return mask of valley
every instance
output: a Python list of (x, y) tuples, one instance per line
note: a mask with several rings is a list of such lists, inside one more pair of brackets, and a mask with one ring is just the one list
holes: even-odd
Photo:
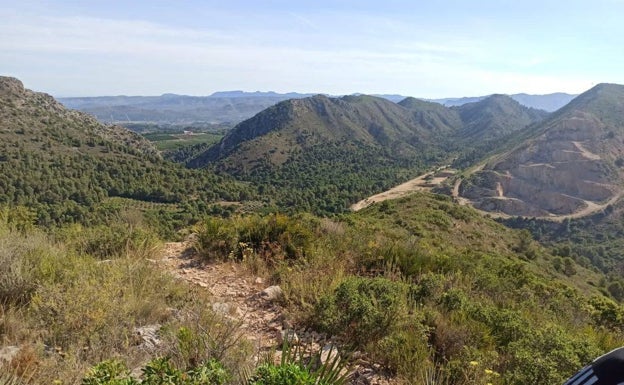
[[(453, 107), (411, 98), (395, 102), (366, 94), (334, 98), (318, 94), (279, 101), (228, 130), (200, 132), (150, 131), (141, 136), (120, 126), (101, 124), (91, 116), (65, 108), (48, 95), (26, 89), (18, 79), (0, 77), (0, 303), (0, 350), (16, 355), (0, 361), (13, 371), (10, 382), (30, 375), (37, 383), (90, 381), (114, 369), (120, 381), (144, 381), (155, 366), (189, 379), (201, 371), (222, 374), (221, 384), (253, 384), (252, 379), (291, 365), (308, 376), (348, 374), (348, 384), (419, 384), (434, 376), (452, 385), (558, 383), (601, 352), (614, 348), (624, 334), (624, 280), (621, 271), (624, 163), (624, 86), (598, 85), (554, 113), (528, 108), (506, 95), (495, 95)], [(341, 366), (331, 369), (322, 348), (338, 349)], [(315, 368), (284, 362), (298, 350), (307, 363), (319, 359)]]

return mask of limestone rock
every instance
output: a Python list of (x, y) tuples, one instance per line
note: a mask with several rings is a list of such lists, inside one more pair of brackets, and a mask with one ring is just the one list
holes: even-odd
[(279, 345), (285, 344), (284, 343), (285, 339), (290, 345), (297, 345), (301, 342), (298, 336), (295, 332), (294, 330), (286, 329), (288, 330), (283, 330), (277, 329), (276, 332), (276, 338)]
[(8, 363), (10, 363), (13, 359), (19, 353), (20, 349), (18, 346), (7, 346), (0, 349), (0, 368), (3, 364)]
[(331, 363), (332, 363), (336, 360), (340, 360), (339, 356), (339, 352), (336, 346), (335, 345), (330, 343), (331, 344), (326, 344), (322, 349), (321, 351), (320, 358), (322, 364)]
[(282, 290), (280, 286), (274, 285), (275, 286), (270, 286), (263, 290), (260, 294), (261, 297), (267, 300), (272, 301), (278, 300), (282, 298), (283, 294)]
[(148, 325), (134, 328), (134, 333), (138, 338), (138, 342), (139, 346), (148, 349), (153, 349), (160, 345), (161, 341), (158, 335), (161, 325), (157, 324), (152, 325)]

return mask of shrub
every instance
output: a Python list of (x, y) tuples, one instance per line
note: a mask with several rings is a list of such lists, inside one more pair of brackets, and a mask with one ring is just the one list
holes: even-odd
[(556, 384), (565, 382), (566, 375), (574, 372), (600, 353), (598, 349), (583, 337), (579, 338), (574, 338), (557, 326), (550, 325), (542, 329), (535, 330), (519, 341), (510, 343), (507, 350), (510, 360), (507, 369), (504, 374), (505, 382), (512, 385), (535, 384)]
[(231, 225), (231, 221), (227, 221), (220, 218), (209, 218), (200, 226), (197, 239), (195, 243), (195, 248), (199, 255), (208, 260), (221, 260), (226, 258), (236, 249), (238, 242), (238, 235), (236, 231)]
[(130, 377), (130, 373), (125, 364), (119, 360), (113, 359), (111, 360), (104, 361), (91, 368), (86, 376), (82, 379), (82, 385), (130, 385), (139, 384), (136, 380)]
[(24, 304), (29, 300), (36, 287), (36, 283), (33, 276), (33, 267), (29, 262), (27, 258), (28, 254), (35, 252), (32, 245), (26, 242), (19, 237), (11, 234), (0, 236), (0, 304)]
[(338, 352), (333, 346), (328, 350), (321, 350), (311, 355), (305, 355), (301, 347), (289, 345), (285, 341), (282, 350), (281, 362), (278, 364), (269, 361), (256, 368), (254, 375), (245, 381), (246, 385), (344, 385), (348, 379), (349, 371), (347, 367), (347, 359), (338, 354)]
[(174, 367), (168, 358), (159, 358), (153, 360), (142, 369), (143, 375), (142, 380), (138, 380), (130, 376), (130, 373), (124, 363), (118, 360), (107, 360), (93, 367), (82, 381), (82, 385), (163, 385), (167, 384), (176, 385), (221, 385), (226, 384), (231, 377), (219, 362), (212, 360), (206, 362), (192, 369), (185, 371), (180, 370)]
[(78, 224), (67, 228), (59, 234), (65, 240), (70, 247), (80, 254), (87, 254), (97, 258), (104, 259), (131, 254), (139, 256), (148, 256), (155, 249), (158, 242), (154, 234), (150, 231), (143, 228), (120, 223), (113, 223), (111, 224), (84, 228)]
[(294, 363), (290, 363), (283, 365), (277, 365), (265, 364), (258, 367), (253, 377), (249, 381), (246, 385), (315, 385), (316, 382), (309, 372)]
[(259, 216), (242, 217), (232, 220), (226, 220), (218, 218), (208, 218), (199, 228), (196, 249), (201, 256), (208, 260), (222, 260), (227, 258), (242, 260), (248, 257), (253, 253), (273, 264), (279, 260), (286, 259), (296, 259), (304, 257), (314, 237), (313, 231), (309, 229), (317, 226), (304, 217), (293, 218), (280, 214), (274, 214), (263, 217)]
[(380, 339), (392, 332), (406, 314), (407, 298), (407, 284), (391, 281), (385, 278), (373, 278), (349, 277), (342, 283), (338, 287), (333, 294), (323, 297), (317, 306), (315, 316), (321, 328), (328, 333), (339, 334), (360, 346), (364, 346)]

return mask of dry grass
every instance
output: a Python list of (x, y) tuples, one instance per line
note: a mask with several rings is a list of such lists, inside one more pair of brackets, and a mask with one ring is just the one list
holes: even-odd
[[(13, 372), (10, 377), (0, 378), (0, 385), (8, 384), (13, 385), (27, 380), (32, 383), (47, 383), (78, 384), (90, 366), (115, 356), (132, 368), (141, 366), (153, 358), (166, 355), (176, 357), (180, 365), (190, 365), (209, 358), (217, 358), (233, 368), (246, 362), (249, 352), (237, 331), (238, 326), (206, 310), (206, 293), (193, 291), (184, 283), (176, 281), (145, 258), (154, 256), (153, 249), (141, 247), (129, 250), (123, 256), (103, 261), (88, 255), (77, 253), (72, 245), (53, 244), (42, 234), (21, 235), (7, 230), (1, 230), (0, 238), (0, 277), (16, 276), (2, 281), (4, 299), (0, 305), (0, 344), (5, 345), (18, 345), (21, 350), (11, 363)], [(162, 325), (158, 333), (161, 343), (154, 347), (144, 345), (142, 339), (136, 335), (135, 328), (147, 325)], [(192, 335), (196, 345), (192, 355), (188, 344), (184, 346), (184, 330)]]

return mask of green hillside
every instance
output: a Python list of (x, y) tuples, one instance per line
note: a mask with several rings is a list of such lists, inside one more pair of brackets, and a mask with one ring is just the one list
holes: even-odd
[(304, 215), (291, 218), (279, 215), (207, 222), (199, 236), (199, 247), (209, 259), (232, 257), (243, 259), (256, 269), (270, 271), (285, 291), (287, 308), (298, 328), (311, 328), (334, 335), (344, 344), (364, 353), (365, 359), (380, 363), (408, 383), (423, 383), (428, 373), (453, 384), (558, 384), (601, 352), (614, 348), (624, 329), (620, 318), (624, 310), (605, 294), (599, 285), (602, 275), (577, 264), (569, 258), (563, 261), (532, 240), (528, 232), (511, 230), (444, 196), (425, 194), (414, 194), (406, 198), (374, 205), (357, 213), (331, 220)]
[(519, 129), (540, 118), (540, 114), (531, 115), (528, 109), (511, 100), (512, 104), (496, 109), (491, 105), (503, 104), (493, 97), (476, 105), (475, 110), (488, 107), (490, 112), (478, 123), (470, 113), (464, 122), (458, 112), (435, 103), (408, 98), (396, 104), (383, 99), (365, 95), (334, 98), (319, 95), (311, 98), (285, 101), (260, 113), (235, 127), (217, 144), (187, 162), (190, 167), (199, 168), (206, 167), (260, 186), (260, 190), (278, 207), (293, 210), (312, 211), (325, 214), (345, 211), (351, 204), (367, 196), (384, 190), (420, 174), (427, 168), (449, 162), (454, 157), (475, 148), (481, 143), (475, 132), (469, 138), (464, 134), (478, 125), (483, 125), (480, 132), (483, 139), (501, 137), (514, 127)]
[(0, 81), (0, 204), (28, 207), (35, 214), (37, 224), (44, 225), (72, 222), (89, 222), (114, 215), (114, 205), (99, 205), (108, 197), (123, 197), (139, 201), (182, 204), (187, 208), (188, 214), (193, 215), (206, 210), (206, 205), (219, 200), (236, 201), (249, 195), (249, 188), (223, 177), (218, 177), (208, 172), (198, 173), (164, 161), (153, 146), (140, 136), (118, 126), (104, 126), (88, 115), (66, 109), (50, 96), (25, 89), (17, 79), (2, 77)]
[(549, 115), (544, 111), (524, 107), (510, 97), (505, 95), (492, 95), (478, 102), (465, 104), (453, 109), (459, 113), (464, 125), (460, 135), (463, 139), (471, 141), (475, 140), (480, 141), (485, 141), (497, 139), (542, 120)]

